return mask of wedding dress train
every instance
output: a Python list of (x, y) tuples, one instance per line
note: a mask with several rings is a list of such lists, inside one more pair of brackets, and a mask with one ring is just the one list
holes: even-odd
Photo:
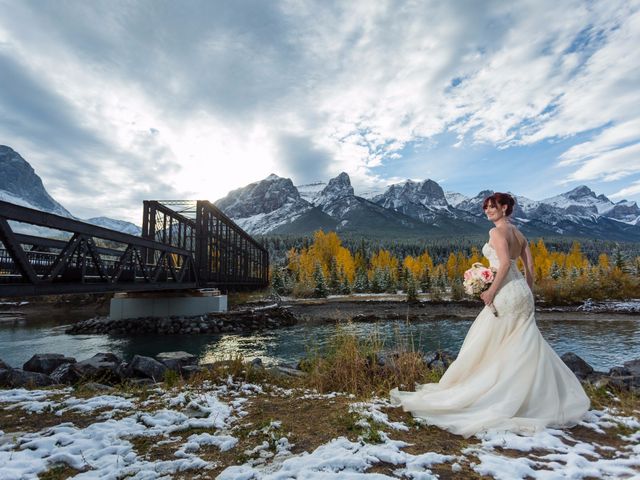
[[(449, 367), (438, 383), (419, 385), (416, 392), (405, 392), (394, 389), (390, 392), (391, 402), (438, 427), (466, 437), (485, 430), (506, 430), (522, 434), (532, 434), (549, 426), (569, 426), (577, 424), (589, 408), (590, 402), (577, 378), (542, 337), (535, 322), (533, 296), (515, 261), (511, 261), (510, 269), (493, 303), (498, 313), (497, 318), (487, 306), (478, 315), (468, 332), (457, 358)], [(497, 268), (499, 264), (496, 252), (488, 243), (481, 250), (492, 266)]]

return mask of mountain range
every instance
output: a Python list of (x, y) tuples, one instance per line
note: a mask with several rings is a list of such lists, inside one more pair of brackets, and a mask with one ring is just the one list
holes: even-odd
[[(18, 153), (8, 146), (0, 145), (0, 200), (31, 208), (82, 221), (134, 235), (140, 235), (142, 229), (133, 223), (102, 216), (83, 220), (74, 216), (47, 192), (40, 177), (35, 172), (31, 165)], [(38, 235), (43, 235), (47, 234), (47, 229), (38, 227), (14, 224), (14, 230), (23, 233)]]
[[(320, 228), (335, 230), (347, 235), (361, 235), (379, 238), (403, 238), (410, 237), (484, 234), (491, 226), (484, 216), (482, 208), (483, 200), (494, 191), (485, 190), (472, 197), (453, 192), (445, 192), (439, 184), (432, 180), (417, 181), (409, 180), (388, 186), (385, 191), (356, 196), (347, 173), (342, 173), (329, 181), (295, 186), (291, 180), (272, 174), (262, 180), (232, 191), (225, 197), (214, 203), (250, 234), (309, 234)], [(561, 236), (595, 238), (624, 241), (640, 241), (640, 209), (635, 202), (625, 201), (614, 203), (603, 195), (598, 195), (586, 186), (580, 186), (560, 195), (538, 201), (515, 194), (516, 204), (512, 219), (528, 236)]]
[[(214, 203), (241, 227), (253, 235), (308, 235), (319, 229), (334, 230), (344, 235), (363, 236), (373, 238), (412, 238), (417, 237), (485, 234), (491, 226), (482, 212), (483, 199), (494, 192), (486, 189), (472, 198), (455, 192), (445, 192), (437, 182), (429, 179), (421, 181), (409, 180), (388, 186), (385, 190), (356, 195), (347, 174), (342, 173), (328, 181), (296, 186), (290, 179), (273, 174), (262, 180), (234, 190)], [(566, 236), (640, 242), (640, 209), (635, 202), (625, 201), (614, 203), (603, 195), (598, 195), (586, 186), (580, 186), (563, 194), (538, 201), (515, 194), (516, 203), (512, 219), (528, 236)], [(0, 145), (0, 200), (6, 201), (72, 218), (72, 214), (48, 194), (41, 180), (29, 163), (10, 147)], [(132, 223), (105, 217), (94, 217), (84, 221), (134, 235), (140, 235), (140, 228)]]

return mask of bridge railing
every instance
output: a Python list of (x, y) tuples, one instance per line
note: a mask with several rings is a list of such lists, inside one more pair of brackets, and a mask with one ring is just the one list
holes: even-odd
[(232, 288), (259, 288), (267, 286), (269, 282), (268, 271), (269, 260), (268, 251), (220, 210), (208, 201), (166, 200), (168, 201), (145, 201), (144, 206), (142, 235), (145, 239), (161, 242), (191, 251), (197, 267), (199, 281), (202, 285)]
[[(199, 284), (192, 250), (122, 233), (76, 220), (0, 201), (0, 297), (49, 294), (118, 291), (177, 289), (196, 288)], [(38, 232), (46, 232), (48, 236), (29, 235), (17, 231), (26, 228)]]

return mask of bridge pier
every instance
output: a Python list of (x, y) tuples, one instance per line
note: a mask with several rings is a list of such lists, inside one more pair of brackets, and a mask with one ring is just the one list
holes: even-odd
[(193, 290), (166, 292), (126, 292), (116, 293), (111, 300), (109, 318), (113, 320), (148, 317), (193, 316), (216, 312), (227, 312), (227, 295), (221, 295), (218, 289), (198, 289)]

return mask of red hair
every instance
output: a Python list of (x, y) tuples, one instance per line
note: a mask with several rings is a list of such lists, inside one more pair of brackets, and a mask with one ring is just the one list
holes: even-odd
[(512, 214), (515, 203), (514, 198), (510, 194), (506, 193), (495, 192), (495, 193), (485, 198), (483, 204), (483, 210), (485, 210), (490, 206), (496, 207), (498, 206), (507, 206), (505, 213), (506, 217)]

